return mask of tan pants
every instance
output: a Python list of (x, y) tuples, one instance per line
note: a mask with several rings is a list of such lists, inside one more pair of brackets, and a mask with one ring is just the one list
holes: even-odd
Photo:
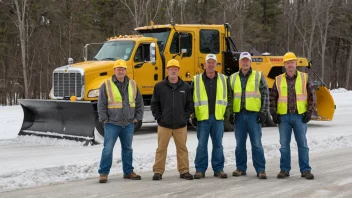
[(153, 167), (153, 172), (156, 173), (163, 174), (165, 170), (165, 166), (168, 146), (171, 136), (173, 136), (175, 142), (177, 154), (177, 165), (178, 171), (182, 174), (188, 172), (189, 172), (189, 167), (188, 150), (186, 146), (187, 136), (187, 127), (176, 129), (175, 130), (166, 128), (159, 126), (158, 127), (158, 147), (156, 151), (155, 163)]

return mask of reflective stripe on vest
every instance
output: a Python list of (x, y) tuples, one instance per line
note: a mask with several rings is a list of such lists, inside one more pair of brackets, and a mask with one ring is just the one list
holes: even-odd
[[(307, 98), (307, 81), (308, 75), (305, 73), (297, 71), (297, 75), (295, 84), (296, 102), (298, 113), (298, 114), (302, 114), (306, 112), (307, 110), (307, 103), (308, 105)], [(279, 95), (277, 113), (280, 114), (287, 114), (288, 108), (288, 88), (286, 78), (286, 74), (283, 74), (276, 77), (276, 84)]]
[[(121, 93), (120, 92), (116, 85), (115, 85), (110, 79), (105, 81), (106, 88), (108, 99), (108, 108), (122, 108), (123, 106)], [(128, 90), (129, 104), (131, 108), (135, 108), (135, 102), (137, 91), (136, 83), (135, 81), (130, 79), (129, 81)]]
[[(261, 96), (259, 88), (260, 84), (261, 76), (261, 72), (256, 71), (252, 69), (252, 72), (248, 78), (246, 87), (245, 98), (245, 109), (249, 111), (252, 111), (259, 112), (261, 108)], [(233, 91), (233, 112), (238, 113), (236, 112), (240, 112), (242, 95), (242, 88), (241, 81), (239, 76), (239, 72), (235, 72), (237, 73), (232, 74), (230, 78), (230, 84)]]
[[(194, 84), (194, 91), (193, 98), (195, 110), (196, 117), (198, 121), (206, 120), (209, 119), (209, 113), (208, 98), (205, 86), (202, 78), (202, 74), (201, 74), (194, 76), (193, 82)], [(216, 120), (223, 120), (226, 109), (227, 103), (227, 85), (226, 76), (222, 74), (218, 73), (217, 84), (216, 90), (217, 89), (216, 93), (215, 112), (215, 116)]]

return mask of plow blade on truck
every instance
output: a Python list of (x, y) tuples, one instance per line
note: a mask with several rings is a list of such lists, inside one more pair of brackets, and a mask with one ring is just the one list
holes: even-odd
[[(317, 86), (315, 91), (316, 93), (316, 107), (317, 115), (313, 115), (311, 120), (331, 121), (333, 118), (333, 117), (336, 107), (333, 98), (330, 92), (327, 87), (323, 85), (318, 85), (320, 86)], [(314, 81), (313, 84), (314, 86)]]
[(31, 135), (51, 137), (81, 141), (85, 141), (88, 143), (94, 143), (94, 133), (96, 121), (96, 114), (94, 106), (91, 102), (76, 102), (57, 100), (43, 100), (21, 99), (19, 101), (22, 107), (24, 115), (23, 122), (19, 135)]

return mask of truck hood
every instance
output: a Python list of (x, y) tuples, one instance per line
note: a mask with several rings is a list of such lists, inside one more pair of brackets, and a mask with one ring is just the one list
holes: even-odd
[(110, 69), (108, 70), (112, 69), (113, 65), (115, 61), (87, 61), (85, 62), (81, 62), (73, 64), (72, 63), (72, 68), (78, 68), (82, 69), (87, 73), (89, 73), (94, 70), (97, 70), (98, 68), (102, 70), (103, 68)]

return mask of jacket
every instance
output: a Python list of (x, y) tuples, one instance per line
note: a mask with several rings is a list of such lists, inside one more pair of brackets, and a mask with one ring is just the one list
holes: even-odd
[(168, 76), (162, 81), (155, 85), (153, 94), (151, 102), (151, 110), (154, 117), (158, 122), (159, 125), (166, 128), (175, 129), (184, 127), (187, 125), (187, 121), (192, 112), (192, 108), (193, 104), (191, 90), (189, 84), (183, 81), (179, 77), (175, 90), (172, 85), (168, 80)]
[(98, 106), (98, 111), (99, 119), (102, 123), (106, 121), (113, 124), (120, 126), (126, 126), (133, 122), (134, 119), (139, 120), (143, 120), (143, 112), (144, 108), (143, 99), (141, 93), (137, 87), (136, 104), (135, 108), (130, 108), (128, 98), (128, 93), (129, 77), (125, 76), (124, 83), (117, 80), (114, 74), (111, 79), (118, 88), (121, 95), (123, 99), (123, 108), (108, 108), (108, 100), (105, 83), (102, 84), (99, 91)]

